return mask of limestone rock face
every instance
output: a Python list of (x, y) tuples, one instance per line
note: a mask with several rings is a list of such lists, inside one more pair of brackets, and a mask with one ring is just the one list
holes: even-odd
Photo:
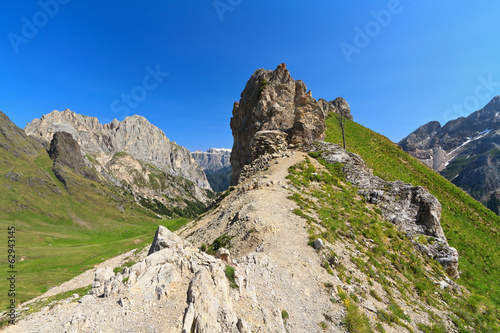
[(87, 167), (83, 158), (78, 144), (69, 133), (63, 132), (56, 132), (53, 137), (48, 151), (49, 155), (54, 162), (53, 170), (55, 175), (64, 183), (67, 184), (64, 174), (63, 168), (66, 167), (70, 168), (76, 174), (94, 181), (98, 180), (97, 176)]
[(234, 141), (231, 157), (232, 172), (232, 185), (237, 184), (242, 168), (263, 154), (282, 150), (290, 145), (303, 150), (313, 142), (324, 138), (325, 126), (325, 120), (329, 112), (341, 112), (350, 117), (348, 104), (342, 98), (329, 103), (324, 100), (317, 101), (308, 90), (304, 82), (292, 78), (285, 64), (280, 64), (275, 71), (258, 69), (251, 77), (241, 95), (240, 101), (234, 104), (231, 125)]
[(55, 133), (63, 131), (70, 134), (79, 145), (81, 149), (81, 154), (86, 161), (87, 165), (95, 167), (103, 179), (120, 186), (124, 186), (143, 198), (155, 199), (167, 205), (169, 201), (164, 198), (185, 198), (191, 201), (193, 197), (202, 202), (208, 202), (206, 190), (212, 190), (202, 169), (193, 158), (188, 150), (169, 140), (161, 130), (147, 121), (144, 117), (136, 115), (126, 118), (122, 121), (114, 120), (108, 124), (100, 124), (97, 118), (80, 115), (68, 110), (60, 112), (55, 111), (34, 120), (25, 127), (26, 134), (41, 141), (51, 141)]
[[(376, 205), (380, 208), (385, 219), (394, 224), (410, 238), (417, 249), (440, 262), (451, 277), (458, 278), (458, 253), (456, 249), (449, 246), (440, 223), (441, 213), (441, 204), (428, 190), (422, 187), (404, 183), (400, 181), (388, 182), (372, 175), (365, 162), (357, 155), (346, 151), (336, 144), (321, 142), (314, 150), (323, 152), (322, 156), (329, 164), (340, 163), (344, 164), (344, 172), (348, 181), (359, 187), (359, 194), (365, 197), (368, 202)], [(422, 245), (418, 240), (419, 234), (431, 237), (433, 241)]]
[(60, 112), (55, 110), (39, 119), (35, 119), (25, 127), (25, 132), (29, 135), (43, 138), (49, 142), (56, 131), (64, 131), (70, 133), (80, 145), (84, 153), (92, 154), (103, 165), (110, 161), (114, 154), (124, 152), (141, 161), (146, 161), (159, 168), (166, 171), (175, 176), (181, 176), (195, 183), (202, 188), (209, 189), (210, 187), (201, 169), (193, 159), (188, 150), (170, 141), (160, 129), (147, 121), (144, 117), (136, 115), (126, 118), (122, 121), (114, 120), (108, 124), (100, 124), (97, 118), (80, 115), (68, 110)]
[(420, 127), (398, 143), (403, 149), (428, 166), (439, 172), (450, 181), (463, 189), (476, 199), (486, 204), (492, 195), (500, 194), (500, 158), (497, 153), (500, 146), (500, 95), (492, 99), (485, 107), (467, 116), (448, 121), (443, 127), (438, 121), (433, 121)]
[(217, 148), (211, 148), (204, 152), (198, 151), (192, 152), (193, 157), (196, 161), (204, 170), (217, 171), (226, 167), (230, 166), (231, 149)]
[(206, 152), (196, 151), (192, 153), (194, 158), (203, 169), (214, 192), (221, 192), (226, 190), (229, 188), (231, 181), (231, 162), (230, 164), (231, 149), (219, 148), (209, 148)]

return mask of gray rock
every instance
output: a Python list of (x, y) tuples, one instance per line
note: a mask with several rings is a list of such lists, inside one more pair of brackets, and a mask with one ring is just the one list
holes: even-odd
[(131, 302), (130, 301), (127, 297), (123, 297), (119, 298), (119, 299), (117, 303), (122, 307), (125, 307), (130, 306)]
[(167, 228), (160, 225), (157, 230), (155, 234), (154, 239), (150, 248), (148, 252), (148, 256), (156, 252), (167, 248), (171, 248), (180, 243), (180, 244), (184, 243), (180, 237), (173, 233)]
[(317, 249), (322, 249), (324, 245), (324, 243), (322, 239), (316, 239), (313, 244), (314, 248)]
[(348, 114), (348, 104), (342, 99), (329, 103), (324, 100), (318, 101), (312, 97), (311, 93), (303, 82), (292, 78), (285, 64), (280, 64), (275, 71), (261, 69), (257, 70), (251, 77), (241, 95), (240, 101), (234, 103), (231, 125), (234, 141), (231, 157), (232, 175), (232, 185), (237, 184), (244, 166), (249, 165), (260, 156), (267, 154), (274, 154), (288, 147), (306, 149), (312, 142), (323, 139), (325, 134), (325, 118), (332, 112), (341, 112)]
[(229, 264), (230, 262), (230, 251), (224, 248), (220, 248), (217, 250), (216, 257), (218, 258)]
[(458, 278), (458, 254), (457, 250), (449, 246), (440, 223), (441, 213), (441, 204), (427, 189), (406, 184), (400, 181), (388, 182), (372, 175), (365, 162), (357, 155), (346, 151), (336, 144), (321, 142), (313, 150), (323, 152), (322, 157), (329, 163), (342, 163), (346, 179), (359, 188), (358, 193), (366, 198), (367, 202), (375, 204), (381, 209), (383, 217), (388, 221), (394, 224), (411, 239), (419, 235), (425, 235), (433, 238), (434, 242), (424, 245), (414, 240), (414, 245), (417, 249), (440, 262), (447, 272), (453, 278)]
[(364, 300), (362, 303), (362, 306), (368, 310), (374, 313), (377, 313), (378, 310), (372, 302), (368, 300)]
[(110, 267), (106, 267), (104, 268), (100, 268), (96, 270), (93, 285), (92, 283), (91, 295), (93, 295), (99, 297), (103, 295), (105, 290), (105, 282), (111, 278), (112, 277), (114, 277), (114, 273), (112, 269)]
[(85, 295), (77, 301), (80, 302), (78, 303), (85, 304), (87, 302), (94, 300), (96, 298), (92, 295)]
[(193, 157), (196, 161), (204, 170), (217, 171), (231, 165), (230, 159), (231, 153), (231, 149), (215, 148), (211, 148), (204, 152), (200, 151), (196, 151), (191, 153)]
[[(162, 130), (148, 122), (145, 118), (137, 115), (127, 117), (122, 121), (115, 120), (107, 124), (100, 124), (97, 118), (80, 115), (68, 110), (60, 112), (55, 111), (34, 120), (25, 127), (26, 134), (39, 140), (50, 142), (56, 132), (68, 132), (79, 145), (88, 166), (94, 167), (107, 180), (119, 186), (126, 183), (142, 196), (157, 199), (165, 204), (169, 203), (164, 197), (179, 197), (182, 193), (186, 199), (194, 197), (203, 202), (208, 202), (206, 191), (211, 189), (203, 170), (193, 158), (187, 149), (178, 145), (167, 138)], [(159, 174), (159, 178), (168, 179), (163, 183), (150, 183), (149, 173)], [(194, 184), (190, 186), (176, 186), (175, 177), (181, 177)], [(190, 187), (187, 195), (185, 187)]]

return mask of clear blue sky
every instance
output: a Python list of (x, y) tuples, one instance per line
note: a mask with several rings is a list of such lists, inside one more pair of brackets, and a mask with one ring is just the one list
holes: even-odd
[[(78, 113), (98, 117), (102, 122), (135, 114), (143, 115), (163, 130), (170, 139), (192, 150), (233, 146), (229, 124), (233, 102), (238, 100), (247, 80), (257, 68), (275, 69), (279, 63), (285, 62), (293, 77), (304, 81), (315, 97), (330, 100), (342, 95), (349, 103), (355, 120), (397, 142), (419, 126), (432, 120), (444, 121), (468, 114), (485, 105), (492, 97), (500, 94), (499, 2), (441, 1), (334, 1), (330, 0), (300, 1), (223, 0), (183, 1), (152, 0), (148, 1), (43, 0), (2, 2), (0, 9), (3, 14), (0, 26), (0, 107), (19, 127), (54, 110), (70, 109)], [(156, 82), (150, 71), (159, 71)], [(133, 94), (133, 98), (127, 100), (121, 97)]]

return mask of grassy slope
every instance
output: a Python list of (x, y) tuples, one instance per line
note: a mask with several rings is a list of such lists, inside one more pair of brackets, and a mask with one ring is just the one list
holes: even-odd
[[(460, 255), (459, 268), (462, 277), (457, 281), (470, 289), (472, 293), (490, 300), (498, 313), (500, 306), (500, 237), (499, 233), (500, 223), (500, 218), (443, 177), (409, 155), (388, 139), (352, 121), (346, 121), (346, 142), (348, 150), (360, 155), (373, 170), (375, 175), (390, 181), (399, 180), (416, 185), (425, 186), (442, 204), (442, 218), (441, 222), (449, 243), (458, 250)], [(337, 119), (333, 117), (327, 120), (327, 141), (341, 144), (341, 134)]]
[[(0, 262), (0, 271), (7, 272), (7, 226), (16, 226), (16, 256), (18, 261), (16, 265), (16, 302), (23, 301), (35, 297), (48, 289), (79, 274), (83, 271), (104, 260), (150, 242), (159, 223), (174, 229), (185, 223), (185, 219), (172, 221), (158, 220), (151, 214), (130, 203), (118, 190), (109, 188), (76, 176), (72, 176), (71, 195), (52, 173), (52, 161), (42, 149), (36, 159), (27, 157), (19, 158), (4, 150), (0, 150), (0, 227), (4, 234), (0, 238), (0, 248), (5, 250)], [(7, 280), (2, 277), (0, 284), (0, 307), (7, 303)], [(10, 172), (22, 174), (21, 181), (14, 181), (4, 175)], [(125, 213), (119, 210), (118, 205), (123, 206)]]

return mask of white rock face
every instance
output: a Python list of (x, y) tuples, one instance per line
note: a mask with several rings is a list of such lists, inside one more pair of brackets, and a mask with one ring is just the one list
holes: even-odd
[(63, 131), (70, 133), (79, 144), (83, 152), (92, 156), (104, 167), (113, 158), (114, 154), (124, 152), (138, 160), (146, 162), (174, 176), (180, 176), (191, 181), (203, 189), (211, 189), (203, 171), (193, 158), (187, 149), (169, 140), (161, 129), (151, 124), (148, 120), (141, 116), (135, 115), (126, 118), (122, 121), (114, 120), (108, 124), (100, 124), (97, 118), (81, 115), (67, 109), (62, 112), (55, 110), (39, 119), (35, 119), (24, 128), (26, 134), (51, 142), (54, 132)]

